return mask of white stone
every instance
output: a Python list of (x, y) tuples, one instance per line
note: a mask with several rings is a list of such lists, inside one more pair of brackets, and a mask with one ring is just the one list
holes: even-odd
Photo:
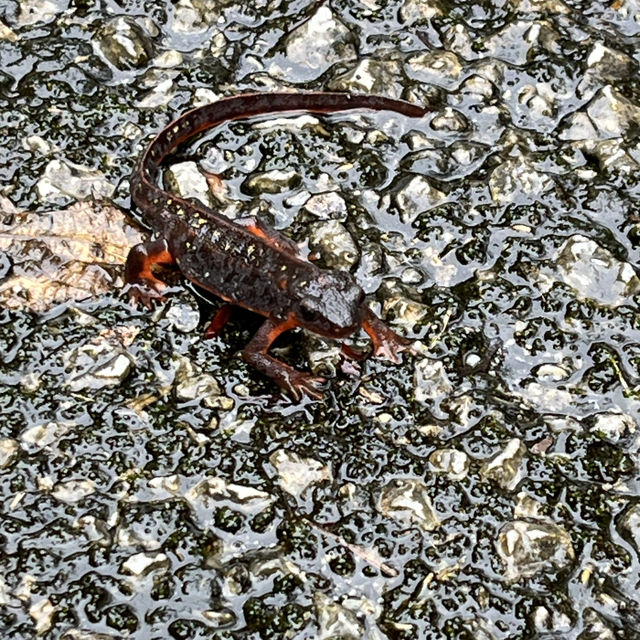
[(158, 567), (169, 564), (168, 558), (164, 553), (150, 554), (143, 552), (129, 557), (122, 565), (122, 569), (128, 573), (137, 576), (142, 575)]
[(403, 221), (407, 223), (412, 222), (421, 214), (441, 204), (446, 201), (446, 195), (431, 185), (427, 178), (420, 175), (416, 175), (399, 191), (395, 195), (396, 202), (400, 210), (400, 214)]
[(43, 177), (37, 182), (36, 187), (39, 197), (44, 200), (53, 200), (64, 196), (79, 200), (91, 198), (98, 200), (110, 198), (115, 190), (114, 185), (107, 181), (101, 172), (66, 161), (56, 160), (49, 161), (45, 169)]
[(331, 474), (329, 468), (318, 461), (311, 458), (303, 458), (295, 453), (279, 448), (270, 455), (269, 460), (277, 471), (279, 484), (284, 491), (296, 497), (301, 497), (312, 484), (331, 479)]
[(415, 399), (419, 402), (425, 403), (448, 394), (453, 390), (453, 386), (449, 380), (446, 371), (442, 362), (426, 358), (416, 362), (414, 373), (414, 377)]
[(90, 480), (70, 480), (58, 484), (52, 492), (53, 497), (60, 501), (72, 504), (80, 501), (95, 492), (95, 483)]

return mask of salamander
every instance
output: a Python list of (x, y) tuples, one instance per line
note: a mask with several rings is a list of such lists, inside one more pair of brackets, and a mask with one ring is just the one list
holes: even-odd
[[(206, 130), (229, 121), (285, 112), (305, 112), (323, 114), (355, 109), (397, 112), (410, 117), (422, 117), (429, 109), (403, 101), (377, 96), (321, 92), (317, 93), (257, 93), (234, 96), (185, 112), (161, 131), (144, 151), (130, 180), (132, 200), (157, 238), (132, 248), (125, 263), (125, 280), (129, 284), (132, 298), (149, 306), (154, 298), (162, 298), (167, 285), (152, 273), (153, 264), (176, 265), (188, 280), (225, 301), (265, 316), (264, 322), (242, 353), (244, 360), (270, 378), (297, 399), (304, 393), (319, 399), (324, 379), (296, 370), (269, 354), (270, 347), (283, 332), (299, 327), (329, 338), (343, 338), (362, 328), (372, 339), (375, 353), (396, 361), (406, 341), (386, 326), (367, 306), (364, 293), (350, 272), (324, 269), (303, 258), (294, 242), (259, 220), (247, 217), (233, 220), (196, 201), (184, 199), (157, 186), (162, 161), (180, 145)], [(213, 325), (221, 325), (228, 314), (223, 310)]]

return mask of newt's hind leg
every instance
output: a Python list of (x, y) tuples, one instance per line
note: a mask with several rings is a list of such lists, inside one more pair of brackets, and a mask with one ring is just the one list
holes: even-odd
[(175, 259), (169, 250), (166, 239), (158, 239), (153, 241), (136, 245), (129, 252), (125, 265), (125, 282), (131, 286), (129, 295), (134, 301), (138, 301), (150, 308), (153, 299), (163, 299), (163, 293), (167, 286), (164, 282), (154, 276), (150, 268), (155, 264), (170, 265), (175, 264)]
[(267, 319), (247, 346), (242, 353), (244, 360), (263, 374), (269, 377), (289, 393), (296, 400), (300, 400), (303, 393), (317, 399), (323, 397), (319, 386), (326, 382), (324, 378), (311, 376), (311, 375), (297, 370), (281, 362), (268, 354), (269, 348), (280, 334), (296, 326), (295, 320), (291, 319), (280, 323)]

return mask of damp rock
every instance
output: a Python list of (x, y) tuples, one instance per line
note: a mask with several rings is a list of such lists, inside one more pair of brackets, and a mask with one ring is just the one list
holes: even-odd
[(416, 363), (414, 373), (414, 381), (415, 397), (416, 401), (423, 403), (427, 403), (447, 395), (453, 391), (453, 386), (450, 382), (443, 364), (439, 361), (435, 361), (428, 358), (424, 358)]
[(137, 576), (145, 575), (155, 570), (169, 568), (170, 564), (168, 557), (163, 553), (150, 554), (143, 552), (134, 555), (130, 557), (122, 564), (121, 568), (122, 572)]
[(106, 387), (119, 385), (128, 375), (133, 364), (132, 357), (123, 349), (107, 340), (80, 346), (64, 354), (63, 359), (67, 375), (67, 384), (71, 390), (76, 391), (91, 389), (96, 390)]
[(105, 521), (93, 516), (86, 515), (77, 519), (73, 524), (73, 528), (81, 532), (87, 540), (103, 547), (107, 547), (111, 546), (113, 538), (111, 533), (111, 529)]
[(53, 618), (56, 608), (49, 599), (42, 599), (32, 605), (29, 609), (29, 614), (35, 623), (35, 630), (38, 635), (42, 635), (48, 631), (51, 627)]
[(293, 77), (299, 82), (310, 81), (320, 76), (336, 63), (352, 61), (356, 58), (356, 52), (352, 42), (353, 37), (348, 28), (334, 16), (331, 10), (327, 5), (322, 5), (311, 18), (289, 34), (285, 46), (285, 56), (278, 59), (271, 64), (268, 69), (269, 74), (274, 77), (288, 80)]
[(200, 319), (200, 314), (198, 310), (192, 306), (185, 304), (173, 304), (166, 313), (166, 317), (171, 323), (175, 329), (183, 333), (189, 333), (195, 330), (198, 326)]
[(329, 89), (339, 91), (378, 94), (394, 98), (400, 98), (402, 93), (401, 75), (402, 69), (399, 63), (393, 60), (377, 60), (370, 58), (363, 58), (355, 68), (331, 80), (328, 85)]
[(536, 170), (526, 158), (521, 156), (507, 160), (499, 164), (493, 171), (489, 179), (489, 188), (493, 201), (498, 204), (510, 204), (515, 202), (522, 204), (535, 202), (541, 194), (553, 188), (554, 182), (549, 176)]
[(407, 331), (412, 331), (419, 327), (424, 326), (430, 312), (429, 306), (418, 302), (401, 295), (391, 295), (383, 302), (383, 316), (386, 318), (393, 317), (393, 323), (395, 327), (401, 327)]
[(20, 0), (17, 21), (17, 26), (26, 26), (35, 24), (41, 22), (47, 22), (55, 18), (57, 14), (63, 10), (62, 3), (51, 0)]
[[(592, 608), (587, 608), (582, 615), (583, 620), (582, 627), (583, 631), (577, 640), (618, 640), (619, 635), (617, 625), (615, 632), (612, 626), (614, 623), (610, 622)], [(621, 608), (615, 600), (609, 596), (604, 594), (600, 594), (599, 600), (607, 603), (607, 608), (614, 606), (617, 611), (615, 615), (620, 620)]]
[(385, 515), (400, 521), (406, 521), (416, 524), (426, 531), (431, 531), (439, 527), (441, 523), (432, 504), (427, 488), (422, 481), (415, 479), (395, 479), (381, 491), (377, 506), (379, 511)]
[(442, 87), (449, 90), (453, 89), (457, 86), (462, 74), (463, 68), (456, 54), (446, 51), (431, 51), (418, 55), (411, 56), (406, 63), (406, 69), (408, 77), (419, 82)]
[(640, 548), (640, 505), (635, 503), (629, 510), (623, 518), (621, 523), (624, 528), (630, 533), (634, 540), (637, 548)]
[(402, 221), (406, 223), (411, 223), (421, 214), (443, 203), (446, 199), (446, 195), (431, 185), (428, 179), (420, 175), (416, 175), (395, 194), (395, 199)]
[(59, 441), (62, 436), (69, 430), (69, 426), (56, 422), (50, 422), (30, 427), (23, 432), (20, 437), (23, 446), (26, 450), (31, 452), (39, 450), (47, 446)]
[(505, 449), (483, 465), (481, 469), (480, 474), (483, 478), (492, 480), (505, 490), (513, 491), (523, 476), (522, 463), (526, 450), (524, 443), (517, 438), (513, 438), (506, 446)]
[(400, 279), (403, 284), (414, 285), (420, 284), (424, 281), (424, 277), (422, 273), (417, 269), (412, 267), (408, 267), (401, 272)]
[(553, 267), (541, 269), (539, 280), (543, 288), (550, 288), (554, 281), (558, 280), (573, 288), (578, 299), (589, 299), (614, 307), (631, 302), (631, 296), (640, 291), (640, 280), (630, 264), (619, 260), (593, 240), (579, 234), (576, 234), (565, 241), (554, 257), (552, 263)]
[(343, 198), (338, 194), (332, 191), (311, 196), (305, 203), (303, 209), (317, 218), (324, 220), (333, 219), (343, 221), (347, 218), (347, 205)]
[(331, 479), (331, 473), (327, 466), (311, 458), (302, 458), (298, 454), (283, 449), (279, 449), (272, 453), (269, 458), (270, 463), (274, 466), (279, 477), (278, 482), (281, 488), (288, 493), (296, 497), (301, 497), (312, 484)]
[(275, 194), (286, 192), (299, 186), (301, 179), (300, 175), (295, 171), (291, 170), (287, 171), (277, 170), (267, 172), (252, 176), (249, 180), (245, 182), (244, 187), (248, 194), (257, 195), (262, 193)]
[(595, 140), (598, 136), (596, 129), (594, 125), (587, 114), (581, 110), (572, 114), (565, 120), (560, 128), (559, 134), (559, 138), (563, 140), (573, 141), (588, 140)]
[(555, 98), (552, 90), (544, 85), (526, 85), (518, 92), (518, 103), (528, 109), (528, 118), (539, 125), (537, 126), (544, 126), (542, 121), (553, 118), (555, 110), (554, 105)]
[(99, 53), (115, 67), (122, 70), (141, 67), (147, 63), (153, 54), (153, 45), (149, 36), (141, 26), (131, 18), (126, 16), (119, 16), (105, 23), (97, 35), (96, 46)]
[(528, 57), (534, 43), (537, 41), (540, 30), (540, 25), (529, 21), (518, 21), (511, 22), (484, 41), (483, 45), (485, 50), (485, 54), (511, 64), (516, 65), (523, 65), (528, 61)]
[[(596, 142), (590, 141), (585, 142), (580, 145), (576, 145), (581, 151), (585, 151), (593, 157), (597, 159), (598, 164), (604, 175), (611, 172), (617, 172), (628, 175), (636, 171), (638, 163), (638, 147), (629, 148), (623, 137)], [(582, 180), (590, 181), (598, 174), (592, 169), (584, 167), (578, 168), (577, 173)]]
[(423, 23), (443, 14), (443, 8), (440, 6), (442, 2), (431, 0), (405, 0), (402, 5), (399, 12), (400, 20), (408, 26), (417, 23)]
[(485, 103), (493, 98), (495, 91), (495, 85), (488, 79), (481, 75), (475, 74), (464, 79), (460, 86), (459, 92), (466, 97), (474, 99), (477, 103)]
[(610, 82), (615, 84), (620, 78), (628, 77), (637, 72), (637, 63), (628, 55), (604, 45), (600, 42), (596, 42), (586, 58), (587, 71), (577, 90), (580, 96), (589, 96), (591, 92), (598, 90), (603, 82)]
[(597, 129), (600, 138), (606, 138), (621, 137), (634, 127), (640, 119), (640, 107), (628, 100), (619, 92), (608, 85), (598, 92), (587, 108), (587, 112), (591, 121)]
[(45, 168), (43, 177), (37, 182), (36, 187), (39, 196), (42, 200), (49, 201), (62, 197), (68, 197), (78, 200), (85, 200), (91, 198), (98, 200), (110, 198), (116, 189), (104, 176), (101, 172), (67, 161), (51, 160)]
[(85, 498), (95, 493), (95, 483), (90, 480), (70, 480), (56, 485), (52, 492), (52, 496), (58, 500), (70, 504), (79, 502)]
[(536, 376), (537, 379), (543, 382), (557, 382), (568, 379), (574, 371), (568, 367), (569, 366), (552, 363), (545, 363), (532, 369), (532, 374)]
[(19, 445), (17, 441), (11, 438), (0, 438), (0, 469), (5, 469), (12, 463), (19, 448)]
[[(424, 246), (420, 252), (422, 256), (421, 263), (428, 272), (429, 277), (438, 285), (444, 287), (449, 287), (456, 283), (459, 273), (459, 269), (457, 261), (450, 262), (448, 258), (443, 260), (441, 256), (442, 251), (440, 247), (428, 246)], [(443, 234), (444, 240), (448, 234)]]
[(309, 333), (306, 342), (306, 354), (311, 372), (317, 376), (332, 378), (336, 376), (344, 362), (344, 356), (340, 345), (334, 342), (316, 335)]
[(570, 537), (563, 527), (551, 522), (547, 523), (537, 521), (533, 523), (521, 520), (516, 520), (503, 526), (498, 535), (497, 550), (500, 557), (505, 566), (506, 579), (513, 581), (531, 577), (550, 570), (562, 570), (571, 564), (575, 555)]
[(0, 19), (0, 41), (16, 42), (19, 38), (15, 31), (8, 26)]
[(213, 522), (214, 512), (220, 506), (225, 505), (236, 511), (248, 515), (254, 515), (266, 509), (275, 501), (275, 497), (263, 491), (243, 485), (228, 483), (224, 479), (211, 476), (199, 482), (185, 492), (184, 497), (190, 504), (200, 523), (204, 526), (208, 526)]
[(168, 50), (155, 57), (153, 61), (153, 65), (158, 68), (166, 69), (175, 67), (183, 63), (183, 55), (180, 51), (174, 50)]
[(465, 452), (454, 449), (438, 449), (429, 456), (429, 463), (435, 472), (445, 474), (452, 480), (461, 480), (467, 476), (470, 464), (468, 455)]
[(171, 165), (165, 172), (164, 177), (164, 183), (165, 189), (180, 196), (185, 199), (194, 198), (198, 200), (206, 206), (211, 207), (213, 203), (209, 189), (209, 185), (206, 178), (200, 171), (197, 164), (191, 160)]
[(332, 639), (349, 640), (358, 640), (364, 637), (364, 628), (355, 613), (340, 604), (331, 600), (323, 592), (316, 592), (313, 597), (313, 600), (316, 611), (318, 630), (318, 636), (319, 640), (328, 640)]
[(544, 509), (544, 505), (540, 502), (523, 491), (521, 491), (516, 496), (516, 501), (513, 512), (516, 519), (527, 520), (531, 520), (536, 519), (544, 521), (547, 520), (543, 513)]
[(212, 626), (216, 628), (226, 627), (232, 624), (236, 621), (236, 616), (231, 610), (205, 610), (200, 613), (207, 621)]
[(319, 253), (328, 268), (347, 270), (358, 262), (359, 256), (359, 250), (352, 236), (343, 224), (336, 220), (332, 220), (314, 226), (309, 238), (309, 245), (311, 250)]
[(626, 414), (618, 412), (605, 412), (596, 415), (590, 430), (609, 442), (614, 443), (618, 443), (624, 438), (637, 432), (637, 425), (635, 420), (630, 416)]
[(469, 60), (477, 57), (477, 53), (474, 46), (474, 40), (466, 25), (460, 23), (451, 25), (443, 30), (442, 39), (445, 49), (454, 53), (464, 60)]
[(570, 411), (570, 408), (575, 405), (575, 397), (570, 391), (553, 387), (539, 382), (530, 382), (524, 386), (521, 392), (522, 397), (534, 407), (540, 411), (564, 413)]
[(545, 423), (552, 432), (561, 434), (565, 432), (581, 432), (583, 429), (580, 421), (570, 416), (545, 416)]
[(173, 97), (176, 90), (174, 86), (172, 78), (166, 78), (162, 80), (143, 97), (136, 103), (136, 106), (143, 109), (153, 109), (167, 105)]
[(520, 0), (518, 11), (522, 13), (532, 13), (539, 14), (542, 12), (551, 15), (565, 15), (571, 13), (572, 9), (565, 3), (561, 0)]
[(457, 132), (466, 131), (469, 127), (469, 123), (465, 117), (459, 112), (449, 107), (447, 107), (439, 113), (435, 115), (431, 121), (430, 126), (434, 131)]
[(568, 615), (555, 611), (550, 611), (546, 606), (537, 606), (533, 612), (532, 618), (534, 627), (539, 633), (544, 634), (552, 633), (555, 634), (568, 634), (572, 627), (572, 621)]
[(176, 378), (177, 384), (175, 389), (177, 398), (184, 401), (190, 401), (201, 400), (205, 405), (213, 408), (218, 407), (220, 403), (221, 391), (220, 385), (214, 377), (209, 374), (196, 374), (193, 369), (182, 366), (179, 370)]
[(168, 476), (157, 476), (150, 479), (148, 483), (149, 487), (155, 491), (162, 492), (171, 495), (177, 495), (181, 492), (182, 484), (181, 477), (175, 474)]
[(149, 527), (148, 522), (136, 520), (129, 523), (127, 527), (121, 523), (116, 532), (115, 541), (118, 546), (123, 547), (131, 547), (145, 550), (146, 551), (156, 551), (163, 545), (158, 538), (156, 531)]
[(26, 149), (42, 155), (49, 155), (60, 150), (59, 148), (46, 140), (42, 137), (37, 135), (33, 135), (27, 136), (22, 140), (22, 146)]
[(118, 636), (79, 629), (70, 629), (61, 636), (61, 640), (119, 640)]
[(226, 3), (219, 0), (178, 0), (174, 9), (174, 19), (172, 24), (172, 28), (175, 32), (183, 34), (192, 35), (200, 33), (212, 26), (220, 19), (221, 13), (221, 9)]
[(172, 26), (173, 30), (178, 33), (192, 34), (206, 30), (206, 25), (200, 12), (195, 8), (190, 0), (178, 0), (174, 9), (174, 18)]

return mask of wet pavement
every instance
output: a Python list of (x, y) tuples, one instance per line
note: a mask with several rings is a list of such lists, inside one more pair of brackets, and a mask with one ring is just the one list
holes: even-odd
[[(640, 637), (640, 429), (639, 115), (640, 10), (634, 2), (350, 0), (239, 3), (227, 0), (127, 1), (6, 0), (0, 4), (0, 622), (3, 638), (61, 638), (65, 640), (233, 638), (508, 639), (633, 640)], [(238, 356), (260, 324), (260, 318), (238, 310), (218, 338), (204, 339), (202, 329), (217, 306), (174, 277), (171, 297), (151, 311), (131, 307), (122, 291), (122, 261), (142, 233), (130, 208), (128, 178), (149, 138), (185, 109), (238, 93), (284, 89), (376, 93), (434, 106), (424, 119), (369, 112), (240, 121), (216, 128), (172, 157), (162, 177), (167, 188), (217, 207), (231, 217), (258, 215), (319, 256), (320, 265), (353, 271), (377, 313), (414, 344), (398, 365), (375, 357), (344, 361), (338, 344), (301, 332), (284, 335), (274, 350), (287, 363), (329, 378), (323, 400), (294, 402)], [(357, 335), (348, 345), (368, 354), (367, 337)]]

